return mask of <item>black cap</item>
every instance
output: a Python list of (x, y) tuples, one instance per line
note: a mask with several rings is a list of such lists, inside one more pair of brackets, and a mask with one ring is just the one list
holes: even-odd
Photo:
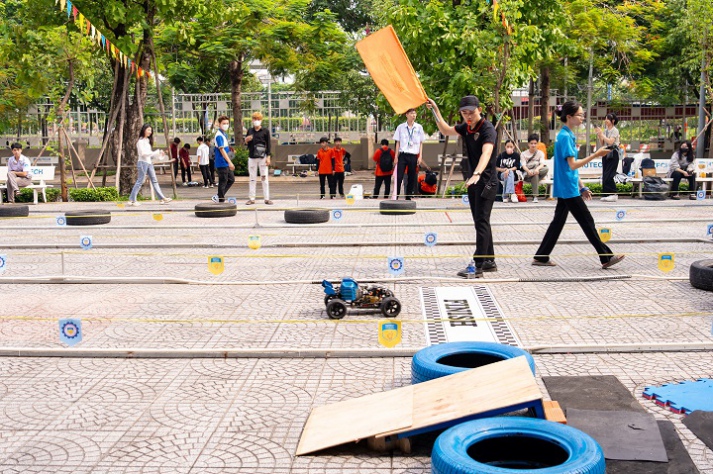
[(472, 95), (468, 95), (463, 97), (460, 101), (459, 106), (459, 111), (468, 110), (472, 111), (480, 107), (480, 103), (477, 97)]

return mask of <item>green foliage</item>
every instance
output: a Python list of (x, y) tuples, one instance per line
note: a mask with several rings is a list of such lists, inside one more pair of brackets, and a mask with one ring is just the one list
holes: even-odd
[[(22, 188), (19, 195), (15, 197), (15, 202), (20, 203), (29, 203), (34, 202), (34, 194), (32, 189)], [(46, 190), (47, 202), (53, 202), (58, 201), (60, 197), (61, 191), (59, 188), (47, 188)], [(39, 197), (40, 202), (42, 202), (42, 197)]]
[(249, 154), (247, 148), (240, 147), (235, 149), (235, 156), (231, 161), (235, 167), (234, 174), (236, 176), (249, 176), (248, 167)]
[(96, 189), (86, 188), (70, 188), (68, 191), (70, 200), (77, 202), (100, 202), (117, 201), (120, 199), (118, 191), (116, 187), (97, 187)]

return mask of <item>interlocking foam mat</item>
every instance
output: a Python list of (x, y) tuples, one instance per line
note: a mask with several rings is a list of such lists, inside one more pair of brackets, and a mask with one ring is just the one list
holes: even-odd
[(680, 383), (665, 384), (661, 386), (646, 387), (642, 395), (645, 399), (653, 400), (658, 406), (667, 407), (673, 412), (679, 414), (683, 413), (688, 414), (695, 410), (708, 411), (713, 411), (713, 379), (699, 379), (696, 381), (684, 381)]
[(701, 411), (694, 411), (683, 419), (683, 424), (697, 436), (709, 449), (713, 450), (713, 412)]

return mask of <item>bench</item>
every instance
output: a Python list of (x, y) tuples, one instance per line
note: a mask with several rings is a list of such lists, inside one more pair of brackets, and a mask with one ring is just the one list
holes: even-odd
[[(43, 201), (47, 203), (46, 188), (54, 186), (46, 184), (46, 180), (53, 180), (55, 173), (55, 166), (31, 166), (32, 182), (34, 183), (26, 187), (33, 190), (34, 204), (38, 204), (38, 190), (42, 192)], [(3, 165), (0, 169), (0, 180), (3, 184), (0, 185), (0, 204), (3, 204), (2, 190), (7, 188), (8, 167)], [(35, 182), (39, 182), (36, 185)]]
[(286, 166), (292, 168), (292, 175), (296, 175), (296, 168), (305, 168), (312, 171), (314, 166), (316, 170), (316, 164), (304, 164), (299, 162), (300, 155), (291, 154), (287, 156), (287, 162)]

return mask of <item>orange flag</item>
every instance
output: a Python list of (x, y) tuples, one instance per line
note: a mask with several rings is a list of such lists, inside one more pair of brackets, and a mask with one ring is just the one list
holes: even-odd
[(397, 114), (402, 114), (411, 108), (415, 108), (427, 102), (427, 96), (392, 26), (390, 25), (378, 31), (357, 42), (356, 47), (370, 75)]

